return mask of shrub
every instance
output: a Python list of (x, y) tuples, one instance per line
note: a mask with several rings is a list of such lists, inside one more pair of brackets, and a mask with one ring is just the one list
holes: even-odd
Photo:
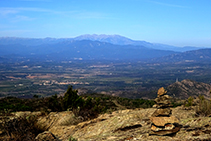
[(3, 139), (6, 140), (11, 140), (22, 141), (26, 141), (30, 140), (33, 141), (38, 134), (44, 131), (36, 125), (38, 117), (36, 116), (23, 116), (11, 119), (8, 118), (10, 117), (4, 116), (3, 117), (1, 120), (0, 127), (1, 131), (8, 136), (7, 139)]
[(56, 94), (52, 96), (48, 98), (47, 97), (47, 102), (48, 100), (47, 105), (48, 109), (51, 109), (51, 111), (55, 111), (53, 112), (58, 111), (62, 111), (62, 106), (57, 95), (58, 94)]
[(77, 141), (77, 139), (76, 139), (71, 136), (68, 140), (69, 141)]
[(196, 109), (196, 115), (199, 116), (210, 116), (211, 114), (211, 101), (204, 98), (204, 96), (199, 96), (199, 104)]
[(190, 96), (185, 104), (186, 107), (189, 107), (193, 105), (193, 98), (194, 97)]
[(79, 95), (77, 95), (78, 90), (77, 92), (77, 90), (73, 90), (72, 86), (69, 86), (63, 98), (63, 106), (64, 110), (67, 110), (68, 108), (72, 110), (73, 109), (78, 108), (76, 107), (81, 106), (80, 104), (84, 103), (82, 102), (82, 98), (79, 97)]

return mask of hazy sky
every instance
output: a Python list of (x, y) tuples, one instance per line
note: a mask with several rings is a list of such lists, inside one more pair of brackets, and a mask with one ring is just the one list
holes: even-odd
[(136, 40), (143, 40), (154, 43), (162, 43), (179, 46), (202, 46), (211, 47), (211, 0), (0, 0), (0, 37), (33, 37), (37, 38), (52, 37), (58, 38), (65, 37), (73, 37), (84, 34), (117, 34)]

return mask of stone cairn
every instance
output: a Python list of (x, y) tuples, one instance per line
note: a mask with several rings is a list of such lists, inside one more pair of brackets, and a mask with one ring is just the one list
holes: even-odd
[(156, 104), (153, 107), (157, 108), (155, 112), (152, 115), (150, 119), (152, 123), (151, 127), (152, 133), (152, 134), (161, 135), (169, 135), (177, 133), (180, 130), (179, 121), (176, 117), (171, 115), (172, 110), (171, 109), (170, 107), (172, 107), (170, 100), (170, 96), (166, 94), (168, 93), (167, 92), (163, 87), (159, 89), (157, 94), (158, 94), (157, 98), (155, 100)]

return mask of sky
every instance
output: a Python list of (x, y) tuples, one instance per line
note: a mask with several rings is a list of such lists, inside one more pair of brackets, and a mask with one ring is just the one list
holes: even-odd
[(211, 47), (211, 0), (0, 0), (0, 37), (13, 37), (36, 38), (43, 38), (47, 37), (58, 38), (71, 38), (85, 34), (102, 34), (113, 35), (115, 34), (127, 37), (134, 40), (140, 40), (155, 43), (159, 43), (177, 46), (188, 46)]

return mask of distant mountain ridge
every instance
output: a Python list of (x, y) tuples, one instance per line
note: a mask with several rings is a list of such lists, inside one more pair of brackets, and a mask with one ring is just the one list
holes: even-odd
[(144, 41), (134, 40), (118, 35), (111, 35), (99, 34), (101, 35), (94, 34), (92, 35), (88, 34), (84, 34), (86, 35), (81, 35), (74, 38), (25, 38), (7, 37), (1, 37), (0, 40), (0, 45), (15, 44), (19, 44), (33, 46), (44, 44), (52, 44), (64, 42), (68, 42), (74, 40), (80, 41), (82, 40), (86, 40), (104, 42), (109, 43), (117, 45), (134, 45), (143, 46), (149, 48), (161, 50), (167, 50), (179, 52), (185, 52), (185, 51), (201, 49), (200, 47), (178, 47), (169, 45), (154, 43), (152, 43)]
[(16, 44), (30, 46), (35, 46), (45, 44), (53, 44), (61, 42), (70, 41), (74, 39), (70, 38), (27, 38), (11, 37), (0, 37), (0, 45), (9, 45), (13, 44), (12, 45)]
[[(195, 48), (193, 49), (192, 47), (182, 48), (167, 45), (159, 44), (154, 44), (144, 41), (135, 41), (125, 37), (118, 35), (95, 35), (97, 34), (91, 35), (87, 34), (72, 38), (26, 38), (4, 37), (0, 38), (0, 56), (18, 56), (33, 57), (44, 60), (67, 60), (71, 59), (98, 60), (144, 60), (148, 60), (148, 62), (168, 62), (191, 61), (210, 61), (211, 59), (210, 55), (211, 51), (211, 48), (195, 50), (199, 48)], [(192, 50), (190, 51), (182, 52), (186, 50)]]
[(190, 47), (192, 46), (184, 47), (179, 47), (163, 44), (156, 43), (152, 43), (144, 41), (134, 40), (118, 35), (107, 35), (103, 34), (99, 35), (95, 34), (91, 35), (90, 34), (86, 34), (74, 38), (74, 40), (89, 40), (96, 41), (105, 42), (113, 44), (122, 45), (138, 45), (143, 46), (149, 48), (157, 49), (162, 50), (169, 50), (179, 52), (183, 52), (191, 50), (203, 49), (200, 47)]
[(50, 44), (46, 44), (35, 46), (19, 45), (21, 44), (1, 45), (0, 48), (0, 56), (8, 55), (11, 54), (15, 54), (25, 56), (27, 57), (40, 56), (39, 58), (41, 58), (49, 60), (70, 60), (74, 59), (93, 60), (140, 60), (158, 57), (161, 57), (165, 55), (169, 55), (177, 52), (170, 51), (166, 51), (158, 50), (147, 48), (143, 46), (125, 45), (116, 45), (104, 42), (85, 40), (70, 40), (72, 41), (58, 42), (60, 43)]
[[(139, 45), (137, 44), (136, 43), (136, 42), (140, 42), (139, 41), (135, 41), (131, 39), (118, 35), (107, 35), (103, 34), (99, 35), (95, 34), (92, 35), (88, 34), (84, 34), (86, 35), (82, 35), (74, 38), (74, 40), (87, 40), (96, 41), (105, 42), (113, 44), (122, 45)], [(149, 45), (148, 46), (152, 44), (144, 41), (140, 41), (142, 43), (142, 46), (145, 42), (145, 45)]]

